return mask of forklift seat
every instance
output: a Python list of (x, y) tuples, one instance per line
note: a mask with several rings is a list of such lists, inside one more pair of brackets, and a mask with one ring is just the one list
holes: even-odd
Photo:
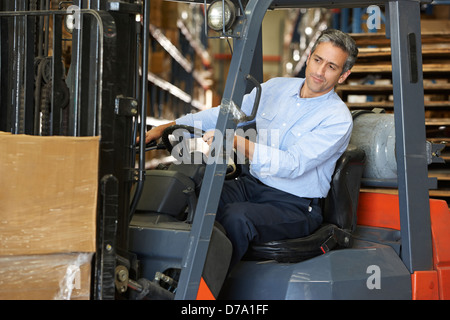
[(327, 252), (333, 249), (342, 248), (347, 248), (352, 246), (352, 233), (356, 227), (357, 208), (359, 196), (360, 185), (366, 159), (365, 152), (353, 145), (349, 145), (347, 149), (338, 160), (332, 178), (330, 190), (322, 205), (323, 223), (313, 234), (302, 238), (273, 241), (262, 243), (252, 243), (243, 260), (275, 260), (279, 262), (299, 262)]

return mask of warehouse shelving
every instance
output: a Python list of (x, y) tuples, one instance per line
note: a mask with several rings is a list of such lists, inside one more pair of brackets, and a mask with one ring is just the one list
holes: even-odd
[[(441, 198), (448, 201), (450, 197), (450, 168), (448, 164), (450, 160), (450, 152), (448, 148), (450, 140), (450, 32), (426, 32), (422, 33), (423, 83), (425, 98), (424, 104), (425, 114), (425, 123), (428, 141), (446, 145), (442, 152), (441, 157), (446, 163), (432, 163), (429, 167), (429, 177), (437, 178), (437, 189), (430, 190), (430, 197)], [(392, 81), (392, 71), (390, 59), (390, 41), (384, 33), (360, 33), (352, 35), (360, 48), (360, 53), (357, 63), (353, 68), (351, 77), (344, 84), (337, 87), (336, 91), (343, 99), (351, 110), (381, 108), (388, 112), (392, 112), (394, 107)], [(389, 193), (397, 193), (395, 189), (386, 189), (382, 191)], [(372, 188), (364, 188), (363, 191), (376, 191)]]

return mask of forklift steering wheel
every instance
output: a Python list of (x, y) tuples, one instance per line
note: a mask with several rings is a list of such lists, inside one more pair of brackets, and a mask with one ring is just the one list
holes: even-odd
[[(173, 149), (174, 145), (170, 142), (169, 135), (170, 135), (177, 130), (184, 130), (194, 135), (200, 132), (200, 130), (191, 126), (183, 125), (174, 125), (165, 129), (161, 137), (162, 142), (165, 147), (170, 154)], [(233, 162), (235, 163), (228, 164), (226, 174), (226, 179), (233, 179), (240, 175), (241, 171), (242, 171), (241, 166), (237, 164), (237, 158), (234, 152)], [(201, 130), (202, 136), (206, 131)]]
[[(169, 153), (171, 153), (174, 146), (172, 144), (169, 139), (169, 135), (171, 135), (174, 131), (179, 130), (184, 130), (190, 133), (191, 134), (195, 134), (199, 132), (200, 130), (191, 126), (183, 125), (174, 125), (165, 129), (161, 137), (162, 142), (166, 148)], [(204, 134), (204, 130), (201, 130), (202, 135)]]

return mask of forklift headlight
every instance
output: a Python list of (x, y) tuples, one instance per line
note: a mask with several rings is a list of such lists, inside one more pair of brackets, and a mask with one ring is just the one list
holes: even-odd
[(232, 2), (228, 0), (215, 0), (209, 7), (207, 13), (207, 18), (208, 26), (212, 29), (216, 31), (222, 31), (225, 26), (225, 31), (229, 30), (234, 22), (236, 15), (236, 8)]

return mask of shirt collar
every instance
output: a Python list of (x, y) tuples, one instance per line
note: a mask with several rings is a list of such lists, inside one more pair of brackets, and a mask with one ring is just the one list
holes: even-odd
[(295, 96), (299, 98), (300, 88), (302, 87), (305, 80), (304, 78), (299, 78), (298, 77), (299, 81), (293, 82), (293, 83), (290, 87), (287, 92), (288, 92), (289, 96)]
[(334, 88), (327, 93), (317, 97), (311, 98), (301, 98), (300, 95), (300, 90), (302, 87), (305, 81), (305, 79), (303, 78), (299, 78), (300, 81), (293, 84), (288, 90), (289, 96), (295, 96), (300, 99), (321, 99), (326, 98), (330, 95), (334, 93)]

